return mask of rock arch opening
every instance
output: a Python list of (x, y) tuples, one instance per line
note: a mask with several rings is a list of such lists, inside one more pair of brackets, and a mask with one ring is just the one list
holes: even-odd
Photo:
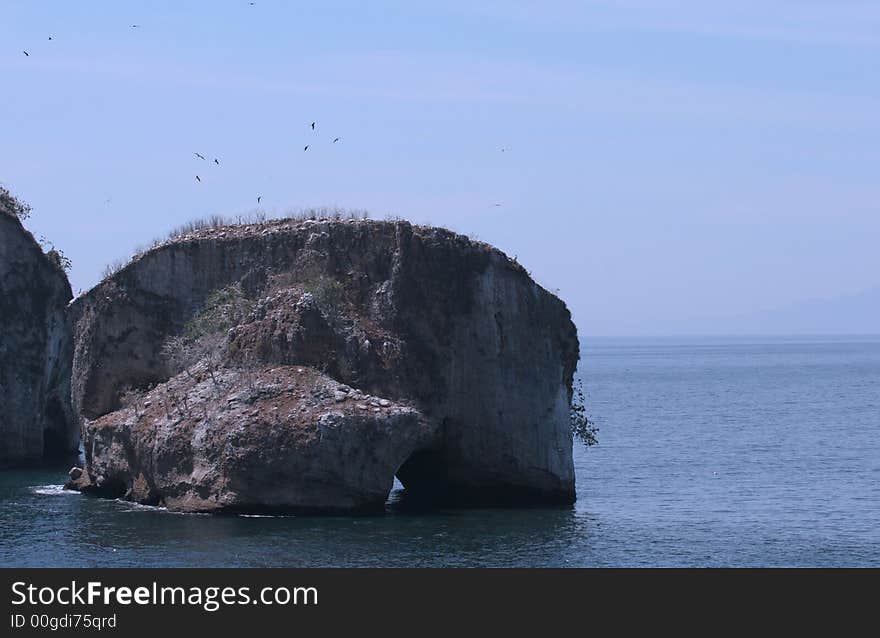
[(397, 478), (405, 488), (402, 496), (404, 504), (421, 507), (433, 505), (442, 501), (448, 496), (448, 477), (447, 464), (441, 451), (433, 449), (423, 449), (415, 452), (401, 465), (396, 474)]

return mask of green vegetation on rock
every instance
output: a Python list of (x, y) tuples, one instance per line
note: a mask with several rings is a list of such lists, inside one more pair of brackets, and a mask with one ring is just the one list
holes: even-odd
[(254, 302), (245, 296), (240, 283), (235, 283), (210, 293), (201, 310), (186, 324), (183, 334), (188, 341), (196, 341), (202, 337), (227, 331), (237, 325), (253, 310)]
[(595, 423), (588, 418), (586, 414), (586, 400), (582, 382), (579, 378), (573, 389), (573, 395), (570, 408), (571, 429), (574, 437), (581, 440), (587, 447), (598, 444), (598, 428)]

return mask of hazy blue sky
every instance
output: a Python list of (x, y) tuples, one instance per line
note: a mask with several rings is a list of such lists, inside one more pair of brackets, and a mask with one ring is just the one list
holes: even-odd
[[(236, 214), (253, 210), (258, 193), (268, 214), (319, 205), (368, 208), (377, 219), (389, 214), (450, 227), (492, 243), (516, 256), (546, 288), (560, 290), (583, 334), (644, 334), (730, 331), (738, 318), (815, 299), (858, 294), (880, 282), (880, 2), (744, 0), (721, 2), (643, 0), (564, 2), (349, 2), (291, 3), (274, 0), (207, 2), (128, 2), (1, 0), (0, 5), (0, 179), (35, 208), (30, 227), (54, 240), (71, 258), (74, 291), (96, 284), (103, 266), (187, 219), (213, 213)], [(221, 160), (220, 168), (193, 158), (195, 151)]]

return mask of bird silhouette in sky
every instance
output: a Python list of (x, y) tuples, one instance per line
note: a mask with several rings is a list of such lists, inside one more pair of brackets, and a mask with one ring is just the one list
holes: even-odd
[(304, 152), (308, 150), (309, 146), (310, 145), (306, 145), (303, 150)]
[[(258, 196), (257, 199), (257, 203), (260, 204), (261, 200), (261, 196)], [(253, 4), (252, 2), (251, 4)]]
[(337, 138), (334, 138), (333, 142), (334, 144), (338, 142), (340, 138), (339, 137), (335, 137)]
[(29, 57), (29, 53), (27, 51), (23, 50), (23, 54), (27, 57)]
[(195, 179), (199, 182), (201, 182), (201, 180), (199, 176), (197, 175), (196, 174)]
[(216, 158), (214, 158), (214, 163), (219, 166), (220, 164), (219, 160)]
[(196, 152), (195, 154), (194, 152), (195, 157), (196, 157), (202, 160), (203, 160), (207, 159), (202, 155)]
[(138, 24), (133, 24), (132, 23), (131, 28), (138, 28), (141, 26)]
[(311, 129), (314, 130), (315, 130), (316, 122), (313, 121), (311, 124)]
[(52, 41), (53, 40), (52, 36), (49, 36), (48, 39), (50, 41)]

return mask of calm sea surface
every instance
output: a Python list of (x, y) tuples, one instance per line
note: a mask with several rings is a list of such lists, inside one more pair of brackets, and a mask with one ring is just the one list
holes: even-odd
[(576, 445), (578, 500), (574, 508), (559, 510), (457, 510), (415, 515), (399, 511), (400, 491), (393, 492), (384, 518), (222, 517), (177, 514), (115, 501), (102, 501), (60, 491), (65, 471), (0, 472), (0, 566), (880, 566), (880, 338), (752, 338), (584, 339), (581, 371), (590, 401), (590, 412), (600, 427), (600, 446), (588, 449)]

